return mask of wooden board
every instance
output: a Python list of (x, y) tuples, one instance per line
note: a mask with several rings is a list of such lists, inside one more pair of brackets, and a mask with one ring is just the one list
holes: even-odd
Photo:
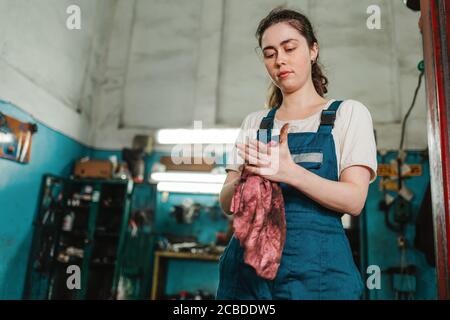
[[(397, 167), (396, 165), (386, 164), (378, 164), (377, 175), (381, 177), (396, 177), (397, 175)], [(411, 170), (407, 173), (402, 176), (404, 177), (421, 176), (422, 174), (422, 165), (420, 164), (408, 164)]]

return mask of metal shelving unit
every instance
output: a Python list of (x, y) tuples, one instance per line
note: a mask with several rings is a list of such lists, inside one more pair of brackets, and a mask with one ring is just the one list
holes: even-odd
[[(34, 225), (34, 233), (24, 294), (24, 299), (116, 299), (124, 253), (131, 207), (131, 198), (133, 190), (133, 182), (128, 180), (72, 179), (67, 179), (50, 175), (45, 175), (43, 181), (39, 208)], [(80, 267), (80, 289), (70, 289), (67, 285), (68, 278), (71, 274), (66, 272), (71, 264)]]

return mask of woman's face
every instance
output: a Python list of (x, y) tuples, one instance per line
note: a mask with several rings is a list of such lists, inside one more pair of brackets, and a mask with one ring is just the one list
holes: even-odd
[(311, 71), (311, 60), (316, 60), (318, 49), (316, 44), (310, 49), (305, 38), (293, 27), (284, 21), (270, 26), (263, 34), (261, 41), (264, 63), (269, 74), (276, 86), (280, 88), (283, 93), (290, 93), (299, 89), (310, 79)]

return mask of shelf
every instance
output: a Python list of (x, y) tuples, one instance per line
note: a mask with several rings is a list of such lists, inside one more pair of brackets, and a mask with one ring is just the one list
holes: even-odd
[[(56, 258), (55, 260), (58, 264), (63, 265), (78, 265), (78, 263), (82, 263), (83, 260), (84, 259), (76, 256), (71, 256), (68, 262), (61, 261)], [(81, 267), (80, 264), (79, 266)]]
[(91, 267), (104, 268), (109, 268), (107, 267), (114, 268), (116, 267), (116, 262), (92, 262), (91, 265)]
[(97, 178), (84, 178), (71, 176), (70, 181), (74, 183), (80, 184), (91, 183), (111, 184), (125, 185), (132, 181), (128, 179), (122, 179), (116, 178), (118, 179), (112, 178), (105, 179)]
[(67, 235), (71, 236), (78, 237), (84, 236), (85, 238), (87, 235), (87, 231), (83, 230), (74, 229), (69, 231), (61, 230), (61, 233)]
[(75, 206), (67, 205), (67, 208), (73, 210), (79, 210), (83, 209), (84, 210), (89, 209), (92, 207), (89, 205), (85, 205)]
[[(48, 288), (53, 285), (51, 299), (66, 299), (69, 292), (66, 287), (67, 267), (71, 265), (78, 265), (82, 270), (81, 289), (74, 293), (73, 299), (100, 299), (109, 297), (109, 292), (117, 292), (122, 264), (126, 263), (124, 256), (129, 246), (133, 245), (132, 251), (139, 243), (128, 243), (121, 238), (126, 235), (132, 204), (133, 181), (128, 180), (92, 179), (63, 179), (61, 183), (57, 185), (45, 176), (41, 186), (41, 191), (39, 199), (39, 211), (33, 221), (33, 245), (31, 250), (27, 273), (27, 280), (24, 296), (28, 299), (39, 299), (47, 295)], [(69, 221), (67, 214), (74, 215), (71, 225), (63, 223)], [(38, 268), (48, 268), (50, 272), (44, 275)], [(86, 186), (93, 191), (86, 194)], [(51, 194), (55, 199), (49, 199), (46, 194)], [(63, 225), (68, 231), (62, 230)], [(68, 249), (72, 247), (80, 250)], [(50, 200), (55, 201), (53, 205)]]
[(113, 237), (115, 238), (120, 236), (120, 234), (118, 233), (104, 232), (100, 231), (96, 231), (94, 235), (94, 237)]
[(100, 208), (103, 209), (111, 209), (115, 210), (120, 209), (122, 210), (124, 207), (123, 205), (101, 205)]
[(53, 230), (58, 230), (59, 228), (59, 226), (55, 224), (42, 224), (37, 226), (40, 227), (43, 229), (50, 230), (55, 231)]
[(79, 230), (73, 230), (69, 231), (61, 230), (61, 234), (74, 237), (81, 238), (87, 238), (87, 232)]
[(186, 252), (161, 251), (156, 251), (154, 256), (166, 258), (187, 259), (202, 260), (206, 260), (219, 261), (221, 255), (219, 254), (192, 253)]

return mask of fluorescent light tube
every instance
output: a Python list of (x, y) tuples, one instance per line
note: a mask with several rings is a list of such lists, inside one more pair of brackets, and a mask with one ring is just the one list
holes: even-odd
[(157, 131), (156, 139), (157, 143), (162, 144), (233, 144), (235, 143), (239, 133), (239, 129), (162, 129)]
[(151, 180), (154, 182), (183, 182), (206, 183), (219, 183), (223, 184), (226, 178), (226, 174), (199, 173), (183, 172), (155, 172), (151, 174)]
[(215, 183), (197, 183), (175, 182), (159, 182), (157, 185), (157, 190), (163, 192), (185, 193), (204, 194), (219, 194), (222, 188), (223, 184)]

